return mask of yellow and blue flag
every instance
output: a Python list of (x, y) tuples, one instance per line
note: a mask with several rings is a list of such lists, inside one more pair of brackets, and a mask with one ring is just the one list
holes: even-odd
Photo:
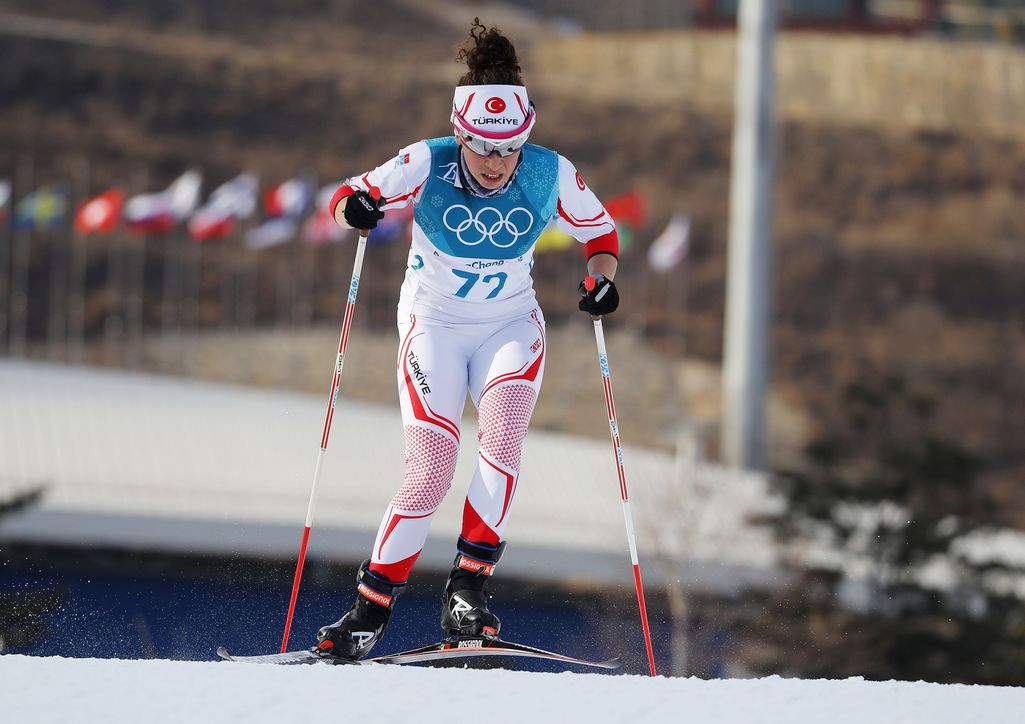
[(28, 194), (19, 201), (15, 210), (14, 220), (16, 229), (29, 230), (57, 229), (64, 223), (67, 214), (68, 202), (68, 196), (66, 191), (58, 187), (43, 187)]

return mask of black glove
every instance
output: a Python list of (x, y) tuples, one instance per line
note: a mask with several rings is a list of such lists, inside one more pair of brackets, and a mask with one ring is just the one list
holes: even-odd
[(578, 305), (580, 310), (595, 316), (600, 316), (612, 313), (619, 307), (619, 295), (613, 281), (599, 274), (584, 279), (577, 289), (582, 298)]
[(383, 202), (378, 191), (377, 199), (365, 190), (356, 190), (347, 200), (344, 209), (344, 218), (347, 224), (354, 229), (367, 230), (375, 228), (379, 220), (384, 217), (384, 213), (379, 207)]

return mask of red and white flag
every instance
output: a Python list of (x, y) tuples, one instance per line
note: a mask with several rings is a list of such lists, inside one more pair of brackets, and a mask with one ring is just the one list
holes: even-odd
[(318, 191), (315, 198), (315, 211), (330, 216), (330, 203), (336, 190), (346, 182), (340, 181), (335, 183), (324, 185)]
[(268, 190), (264, 196), (264, 209), (268, 217), (275, 218), (279, 217), (296, 218), (302, 217), (309, 211), (313, 201), (313, 186), (308, 180), (297, 178), (288, 180)]
[(350, 235), (354, 231), (338, 225), (331, 216), (329, 208), (331, 199), (335, 191), (343, 182), (323, 186), (318, 192), (316, 197), (314, 214), (309, 217), (304, 224), (300, 235), (304, 241), (311, 244), (320, 244), (341, 241)]
[(198, 171), (187, 171), (163, 191), (134, 196), (126, 201), (123, 208), (123, 216), (129, 228), (142, 234), (163, 234), (172, 230), (189, 216), (195, 208), (198, 201), (202, 177)]
[(253, 175), (244, 173), (223, 184), (213, 191), (207, 202), (192, 215), (188, 225), (189, 234), (197, 241), (226, 237), (234, 231), (236, 220), (248, 218), (256, 209), (258, 185), (257, 178)]
[(108, 233), (113, 231), (119, 223), (124, 202), (124, 196), (121, 190), (117, 188), (111, 188), (98, 196), (88, 199), (81, 204), (74, 219), (74, 228), (77, 233), (84, 235), (94, 233)]
[(305, 242), (315, 245), (341, 241), (352, 234), (353, 230), (339, 226), (329, 214), (318, 209), (316, 213), (310, 216), (303, 225), (301, 232), (301, 237)]

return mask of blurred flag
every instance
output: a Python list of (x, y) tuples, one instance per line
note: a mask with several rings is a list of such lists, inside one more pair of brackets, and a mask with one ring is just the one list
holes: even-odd
[(134, 196), (126, 201), (123, 208), (123, 216), (127, 225), (134, 231), (144, 234), (162, 234), (173, 230), (176, 225), (188, 218), (197, 205), (202, 178), (198, 171), (190, 170), (178, 178), (164, 191)]
[(7, 218), (11, 195), (11, 183), (7, 180), (0, 180), (0, 223), (5, 222)]
[(624, 222), (635, 228), (643, 226), (646, 220), (646, 204), (643, 196), (638, 191), (629, 191), (625, 193), (610, 199), (604, 204), (606, 211), (616, 220), (617, 224)]
[(646, 208), (644, 197), (638, 192), (632, 190), (608, 200), (604, 205), (606, 209), (616, 222), (619, 247), (621, 252), (629, 249), (632, 245), (635, 229), (644, 225), (646, 221)]
[(553, 218), (539, 236), (536, 242), (534, 250), (535, 254), (562, 250), (570, 247), (576, 243), (574, 238), (567, 233), (559, 229)]
[(308, 218), (303, 225), (301, 232), (301, 238), (306, 242), (313, 244), (342, 241), (354, 231), (340, 226), (326, 213), (318, 209), (316, 213)]
[(648, 251), (648, 260), (651, 267), (656, 271), (662, 272), (668, 270), (683, 260), (687, 253), (689, 244), (690, 219), (682, 213), (676, 213), (672, 217), (665, 229), (652, 243)]
[(247, 247), (253, 249), (263, 249), (291, 241), (298, 229), (298, 221), (293, 218), (279, 217), (268, 219), (258, 226), (246, 232), (244, 242)]
[(318, 192), (316, 198), (314, 214), (307, 219), (302, 228), (301, 236), (304, 241), (313, 244), (341, 241), (351, 234), (353, 230), (342, 227), (335, 222), (331, 216), (328, 207), (335, 191), (344, 182), (340, 181), (335, 183), (322, 186)]
[(263, 208), (267, 218), (258, 226), (246, 232), (244, 242), (247, 247), (253, 249), (262, 249), (288, 242), (294, 238), (299, 228), (299, 220), (313, 208), (313, 185), (308, 179), (294, 178), (274, 186), (265, 193), (263, 199)]
[(103, 193), (84, 202), (80, 206), (74, 219), (74, 228), (76, 232), (83, 235), (97, 232), (108, 233), (114, 230), (118, 225), (124, 200), (123, 192), (117, 188), (111, 188)]
[(192, 170), (185, 173), (169, 186), (167, 190), (170, 200), (172, 211), (179, 221), (185, 220), (196, 208), (199, 202), (200, 191), (202, 183), (202, 177), (200, 172)]
[(412, 204), (404, 207), (385, 210), (383, 217), (368, 238), (368, 242), (389, 243), (408, 238), (408, 231), (414, 217), (414, 210)]
[(248, 218), (255, 211), (257, 202), (258, 182), (254, 175), (243, 173), (214, 190), (205, 204), (195, 212), (189, 220), (188, 229), (191, 236), (198, 241), (226, 237), (234, 231), (236, 220)]
[(628, 251), (632, 246), (634, 236), (633, 227), (628, 223), (625, 222), (621, 223), (617, 223), (617, 229), (618, 245), (620, 253)]
[(264, 196), (264, 210), (267, 216), (274, 218), (280, 217), (299, 218), (308, 213), (312, 205), (313, 199), (313, 188), (311, 182), (305, 179), (298, 178), (291, 179), (269, 189)]
[(37, 230), (57, 228), (64, 222), (67, 210), (68, 202), (67, 194), (63, 189), (52, 187), (43, 187), (27, 195), (20, 200), (17, 205), (14, 218), (16, 228)]
[(330, 202), (333, 197), (334, 192), (346, 182), (340, 181), (334, 183), (328, 184), (321, 187), (318, 191), (315, 198), (315, 211), (330, 216)]
[[(633, 229), (645, 223), (646, 215), (644, 198), (637, 191), (630, 191), (607, 200), (603, 206), (616, 223), (620, 251), (625, 251), (630, 247), (633, 237)], [(535, 246), (535, 253), (558, 251), (569, 248), (575, 244), (574, 237), (560, 230), (553, 221), (541, 232)]]

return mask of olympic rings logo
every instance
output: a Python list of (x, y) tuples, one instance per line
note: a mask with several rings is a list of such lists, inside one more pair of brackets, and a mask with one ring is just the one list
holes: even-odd
[(522, 207), (514, 207), (505, 216), (495, 207), (483, 207), (474, 214), (467, 206), (456, 204), (446, 210), (442, 219), (446, 228), (455, 233), (459, 241), (466, 246), (476, 246), (487, 240), (497, 248), (507, 248), (513, 245), (532, 228), (534, 221), (533, 213)]

